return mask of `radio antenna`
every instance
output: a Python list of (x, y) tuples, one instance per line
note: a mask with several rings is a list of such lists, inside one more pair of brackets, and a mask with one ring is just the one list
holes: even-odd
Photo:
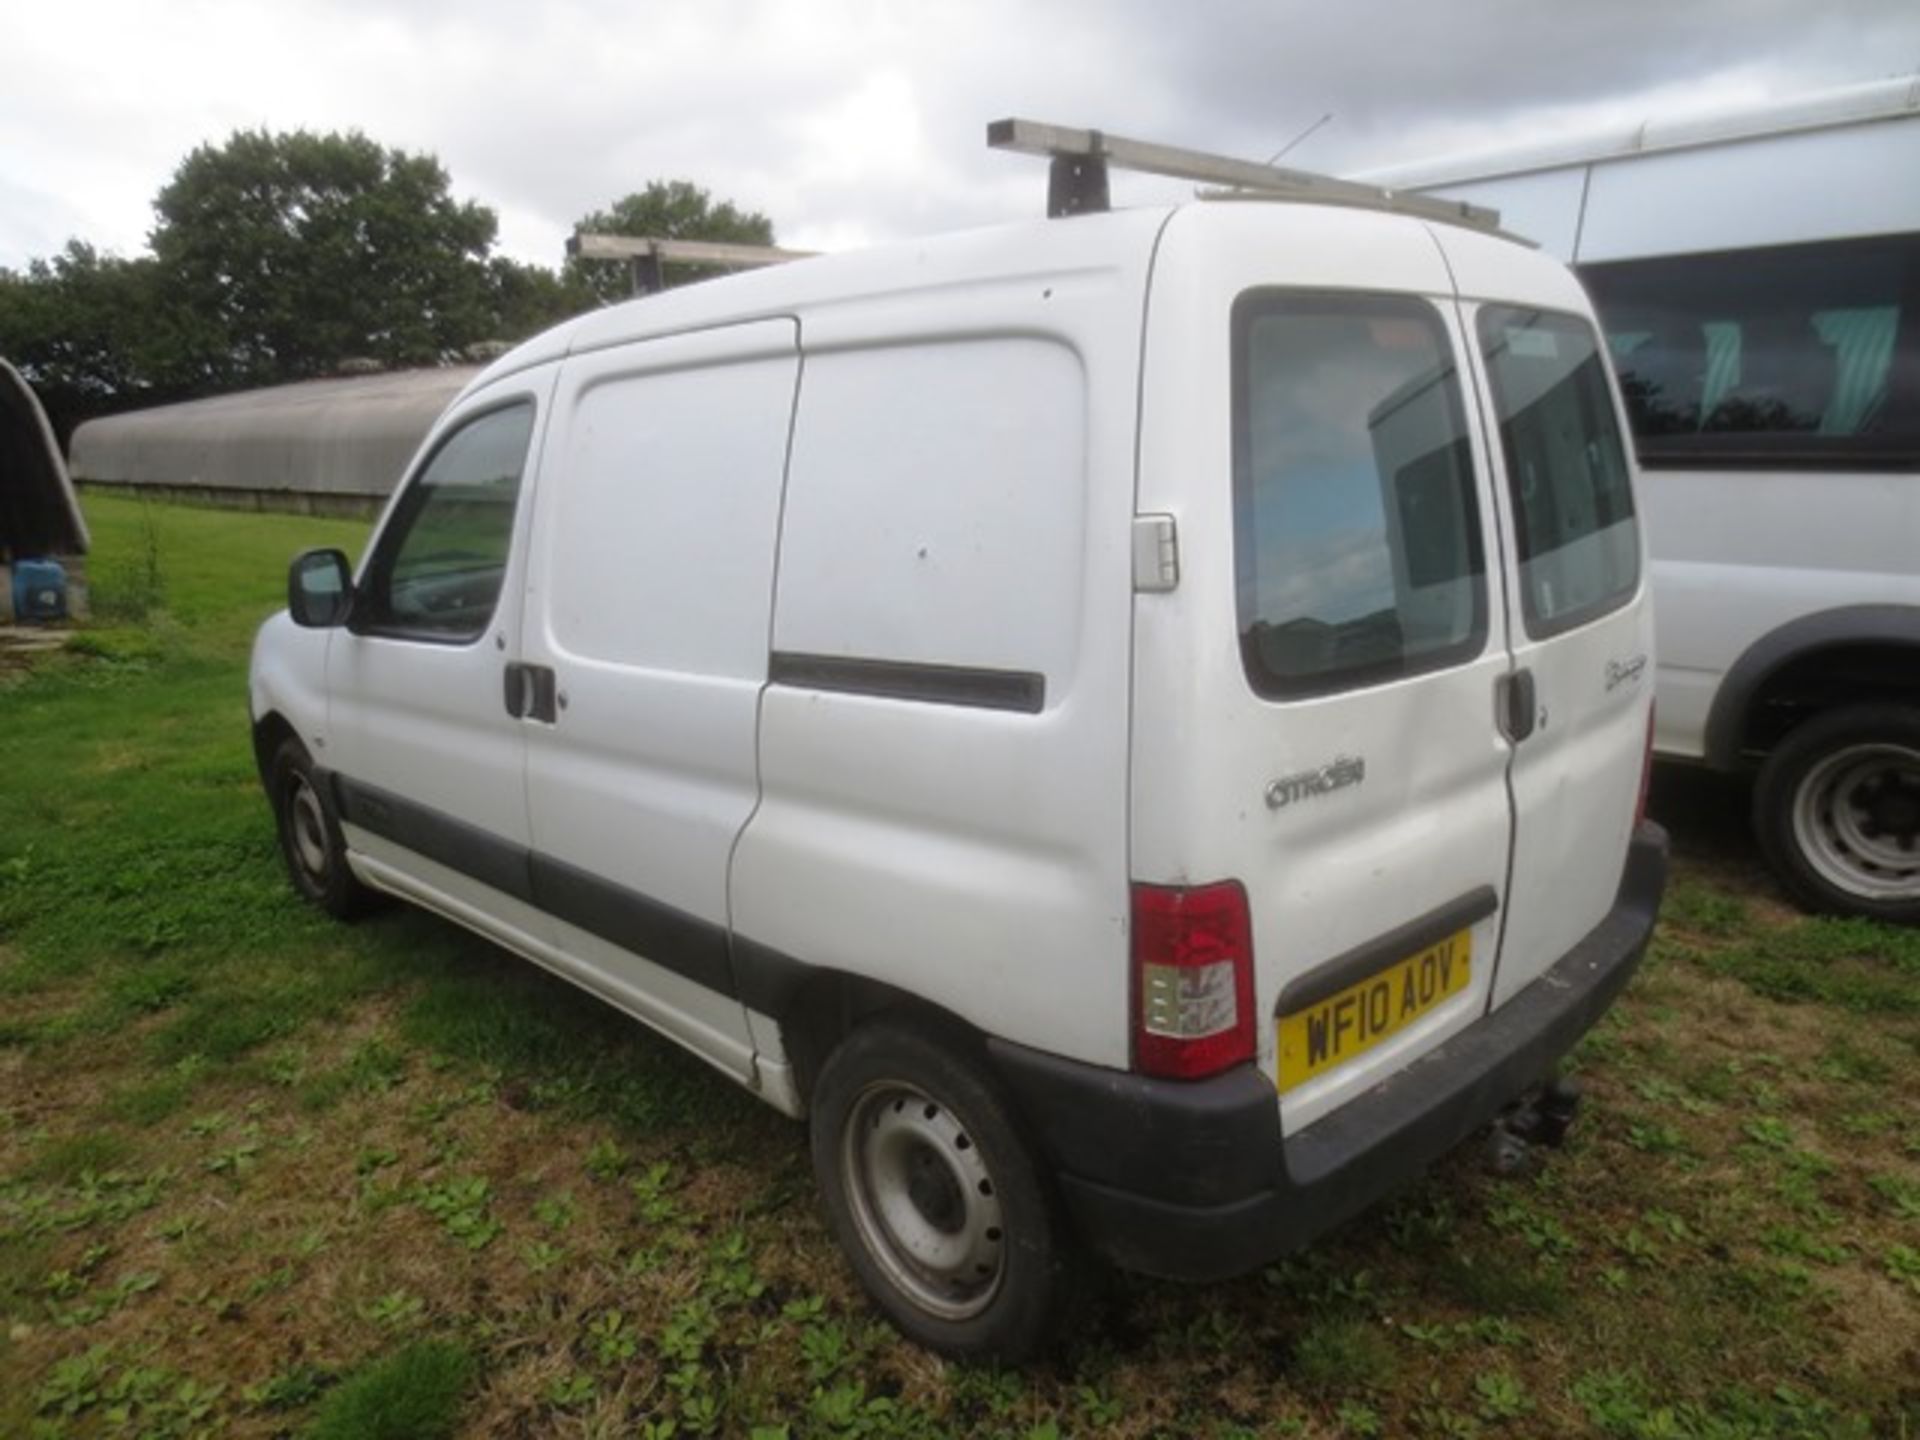
[(1266, 165), (1273, 165), (1333, 119), (1333, 112), (1327, 112), (1265, 161)]

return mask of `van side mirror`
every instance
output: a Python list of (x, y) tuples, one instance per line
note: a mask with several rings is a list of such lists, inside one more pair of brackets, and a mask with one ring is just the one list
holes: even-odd
[(343, 624), (347, 617), (352, 594), (351, 574), (346, 556), (339, 549), (315, 549), (303, 552), (292, 561), (288, 579), (288, 610), (295, 624), (309, 628), (330, 628)]

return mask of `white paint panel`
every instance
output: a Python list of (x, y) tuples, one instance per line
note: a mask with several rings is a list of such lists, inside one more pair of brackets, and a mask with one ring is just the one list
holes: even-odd
[[(728, 924), (727, 881), (730, 849), (757, 801), (755, 725), (766, 665), (775, 544), (788, 433), (799, 362), (794, 322), (773, 320), (612, 348), (569, 360), (556, 387), (552, 436), (553, 480), (542, 492), (524, 657), (552, 669), (562, 702), (553, 724), (527, 723), (527, 791), (535, 851), (716, 928)], [(721, 990), (677, 981), (663, 990), (655, 964), (562, 927), (569, 948), (619, 983), (654, 991), (682, 1023), (746, 1040), (746, 1013)]]
[(1114, 251), (1119, 217), (1094, 216), (1084, 245), (1067, 225), (1033, 226), (1017, 267), (982, 283), (950, 284), (931, 262), (920, 282), (808, 313), (801, 324), (806, 349), (781, 554), (775, 633), (780, 647), (920, 661), (1045, 670), (1047, 702), (1040, 714), (769, 685), (761, 709), (761, 803), (736, 850), (730, 904), (737, 933), (811, 963), (896, 984), (998, 1036), (1099, 1065), (1127, 1067), (1126, 686), (1132, 571), (1132, 460), (1142, 292), (1153, 229), (1127, 220), (1128, 247)]
[[(1280, 286), (1410, 293), (1429, 309), (1455, 355), (1463, 411), (1472, 412), (1447, 268), (1427, 226), (1390, 217), (1329, 209), (1252, 205), (1195, 207), (1178, 213), (1163, 242), (1149, 311), (1138, 508), (1178, 517), (1182, 584), (1169, 594), (1137, 596), (1134, 606), (1132, 876), (1141, 881), (1179, 884), (1238, 879), (1247, 887), (1253, 922), (1260, 1066), (1271, 1076), (1278, 1066), (1273, 1018), (1282, 989), (1324, 963), (1484, 886), (1503, 892), (1508, 858), (1507, 748), (1494, 726), (1494, 683), (1508, 668), (1498, 573), (1485, 576), (1489, 631), (1477, 654), (1448, 669), (1313, 698), (1273, 702), (1253, 693), (1241, 658), (1235, 592), (1231, 305), (1244, 290)], [(1496, 914), (1473, 928), (1473, 986), (1382, 1045), (1280, 1099), (1283, 1129), (1292, 1134), (1376, 1084), (1477, 1018), (1485, 1007), (1501, 918)], [(1344, 755), (1365, 760), (1364, 782), (1275, 809), (1263, 796), (1273, 779), (1322, 768)], [(1478, 504), (1483, 553), (1497, 555), (1495, 516), (1483, 493)], [(1548, 265), (1536, 252), (1488, 240), (1524, 268)], [(1476, 476), (1487, 473), (1482, 433), (1468, 425)]]
[[(1654, 656), (1653, 611), (1648, 596), (1645, 526), (1634, 483), (1638, 585), (1619, 607), (1585, 623), (1539, 638), (1528, 633), (1519, 583), (1509, 583), (1508, 636), (1514, 667), (1531, 672), (1537, 691), (1533, 731), (1511, 747), (1509, 778), (1514, 820), (1513, 852), (1494, 1003), (1501, 1006), (1544, 973), (1609, 913), (1616, 896), (1633, 829), (1646, 741)], [(1514, 478), (1503, 439), (1494, 380), (1481, 353), (1477, 305), (1465, 306), (1465, 324), (1474, 346), (1482, 422), (1491, 437), (1492, 487), (1502, 513), (1502, 548), (1510, 577), (1522, 576)], [(1598, 357), (1606, 354), (1597, 323), (1564, 265), (1509, 268), (1505, 276), (1505, 303), (1571, 313), (1585, 322)], [(1499, 294), (1494, 255), (1473, 237), (1448, 234), (1442, 240), (1462, 275), (1476, 274), (1475, 295)], [(1609, 369), (1605, 372), (1622, 459), (1632, 469), (1632, 445)], [(1506, 403), (1521, 409), (1539, 397), (1510, 392)], [(1623, 683), (1609, 677), (1622, 669), (1635, 677)]]
[(1656, 555), (1652, 570), (1661, 644), (1656, 745), (1663, 754), (1702, 757), (1713, 695), (1725, 674), (1748, 648), (1767, 633), (1806, 615), (1853, 605), (1900, 604), (1920, 606), (1920, 475), (1883, 472), (1764, 472), (1656, 469), (1647, 473), (1640, 490)]
[(1059, 342), (1017, 335), (839, 351), (808, 358), (792, 464), (774, 645), (777, 650), (1038, 672), (1056, 681), (1071, 666), (1080, 626), (1086, 491), (1086, 380), (1076, 353)]
[(1804, 242), (1829, 238), (1920, 230), (1920, 121), (1850, 126), (1595, 164), (1578, 258), (1581, 263)]
[[(571, 362), (562, 439), (555, 450), (565, 493), (549, 514), (543, 537), (546, 630), (557, 653), (572, 659), (713, 677), (757, 679), (765, 675), (774, 532), (795, 375), (793, 325), (780, 321), (719, 331), (717, 338), (653, 342)], [(718, 363), (701, 363), (717, 342), (726, 347)]]
[[(422, 457), (433, 457), (443, 437), (507, 403), (529, 403), (537, 411), (516, 506), (510, 552), (491, 624), (471, 643), (451, 644), (333, 630), (327, 653), (328, 742), (315, 758), (356, 781), (382, 788), (509, 843), (526, 844), (528, 833), (524, 772), (524, 728), (504, 710), (503, 675), (520, 622), (527, 578), (527, 556), (547, 401), (557, 371), (536, 369), (517, 374), (470, 394), (443, 418), (422, 448)], [(356, 583), (367, 584), (367, 567), (406, 496), (402, 486), (369, 544)]]

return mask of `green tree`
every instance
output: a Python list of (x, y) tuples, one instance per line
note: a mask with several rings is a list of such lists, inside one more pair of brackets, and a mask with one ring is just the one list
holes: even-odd
[(201, 146), (186, 158), (154, 202), (159, 222), (150, 237), (165, 292), (204, 367), (207, 388), (263, 384), (327, 373), (348, 357), (368, 356), (395, 366), (428, 364), (488, 334), (493, 296), (487, 262), (498, 224), (490, 208), (452, 197), (447, 174), (435, 158), (386, 149), (362, 134), (273, 133), (236, 131), (222, 146)]
[[(730, 201), (715, 202), (707, 190), (687, 180), (651, 181), (644, 190), (629, 194), (607, 208), (589, 213), (577, 222), (576, 231), (665, 239), (700, 240), (766, 246), (774, 244), (773, 222), (761, 212), (741, 210)], [(604, 303), (626, 298), (631, 292), (631, 279), (624, 266), (587, 260), (569, 259), (564, 274), (569, 282), (583, 286)], [(678, 285), (724, 273), (707, 267), (677, 266), (666, 271), (666, 284)]]
[(572, 316), (595, 307), (600, 301), (583, 281), (566, 278), (552, 270), (497, 255), (488, 262), (490, 337), (511, 342), (526, 338)]
[(194, 392), (197, 369), (189, 340), (160, 298), (159, 266), (150, 258), (127, 260), (103, 254), (75, 239), (50, 260), (34, 260), (25, 272), (0, 271), (0, 349), (33, 385), (63, 442), (81, 420), (106, 411), (151, 403)]

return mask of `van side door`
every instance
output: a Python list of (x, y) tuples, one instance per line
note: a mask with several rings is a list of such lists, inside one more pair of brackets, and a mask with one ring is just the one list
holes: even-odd
[(502, 895), (524, 903), (530, 898), (522, 731), (502, 709), (502, 686), (521, 619), (532, 470), (554, 370), (547, 368), (512, 377), (472, 398), (441, 423), (390, 506), (361, 567), (348, 626), (332, 635), (328, 653), (329, 737), (315, 759), (334, 773), (349, 844), (384, 884), (432, 905), (453, 900), (497, 915)]
[(550, 477), (538, 500), (528, 609), (521, 637), (518, 705), (525, 734), (535, 893), (587, 985), (739, 1079), (753, 1080), (752, 1050), (729, 959), (728, 865), (732, 847), (758, 801), (756, 734), (761, 689), (766, 684), (774, 565), (787, 446), (799, 371), (797, 322), (774, 318), (574, 355), (561, 369), (546, 454)]

